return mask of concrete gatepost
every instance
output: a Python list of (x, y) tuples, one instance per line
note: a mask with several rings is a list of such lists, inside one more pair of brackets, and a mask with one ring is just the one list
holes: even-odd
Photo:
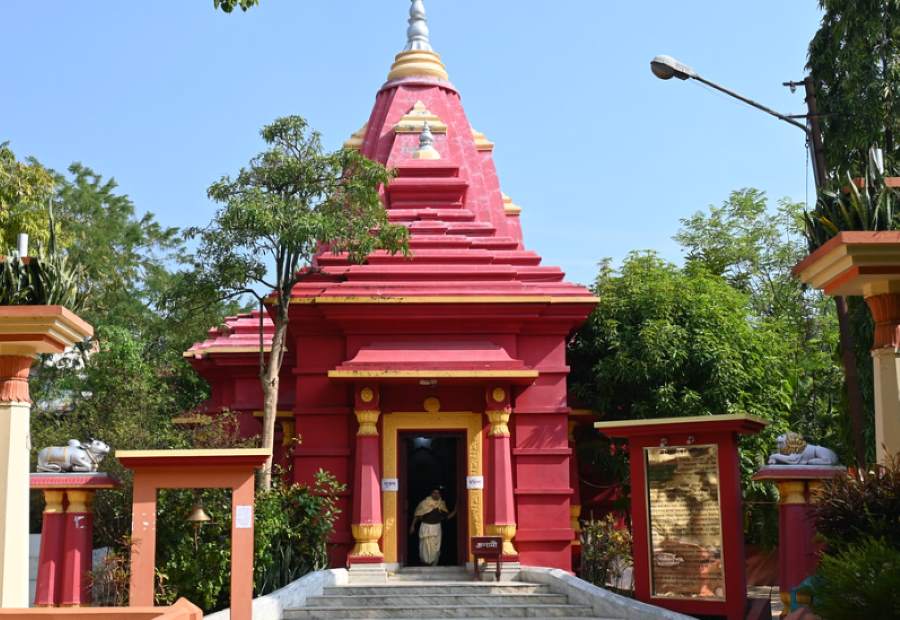
[(30, 368), (36, 356), (42, 353), (61, 353), (92, 335), (92, 327), (68, 310), (60, 306), (0, 306), (0, 608), (28, 607), (28, 572), (30, 412), (31, 404), (28, 387)]
[(900, 350), (900, 231), (850, 231), (840, 233), (816, 250), (794, 268), (793, 273), (803, 282), (831, 296), (864, 296), (875, 324), (874, 340), (872, 350), (874, 369), (875, 421), (877, 462), (884, 464), (900, 453), (900, 375), (897, 357)]
[[(790, 612), (790, 592), (816, 571), (819, 561), (820, 546), (816, 539), (816, 528), (812, 513), (824, 481), (846, 474), (846, 469), (841, 466), (795, 465), (770, 465), (762, 468), (754, 475), (753, 480), (775, 482), (779, 492), (779, 581), (780, 597), (784, 607), (782, 618)], [(798, 598), (799, 603), (808, 604), (810, 600)]]

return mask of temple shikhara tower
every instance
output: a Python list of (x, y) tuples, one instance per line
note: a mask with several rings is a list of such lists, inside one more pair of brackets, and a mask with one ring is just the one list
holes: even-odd
[[(416, 505), (437, 486), (456, 517), (444, 524), (440, 565), (470, 562), (468, 537), (485, 534), (501, 535), (506, 556), (526, 564), (571, 569), (573, 532), (568, 424), (566, 340), (585, 319), (597, 301), (585, 287), (566, 282), (560, 268), (542, 265), (540, 256), (524, 247), (518, 207), (503, 194), (492, 157), (493, 143), (471, 126), (441, 58), (432, 50), (422, 0), (413, 0), (406, 49), (397, 55), (365, 124), (344, 144), (398, 172), (382, 193), (389, 220), (409, 226), (411, 257), (374, 252), (364, 264), (351, 264), (345, 256), (322, 252), (316, 259), (321, 271), (294, 287), (279, 409), (282, 436), (277, 455), (296, 481), (307, 482), (322, 468), (348, 484), (331, 554), (334, 565), (420, 565), (417, 539), (410, 529)], [(185, 354), (213, 389), (207, 409), (237, 411), (246, 433), (259, 433), (262, 399), (258, 377), (259, 315), (233, 317)]]

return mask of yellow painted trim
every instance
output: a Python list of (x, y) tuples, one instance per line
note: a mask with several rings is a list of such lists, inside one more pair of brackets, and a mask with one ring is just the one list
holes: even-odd
[(509, 216), (519, 216), (522, 210), (520, 206), (515, 204), (509, 196), (502, 192), (502, 194), (504, 209), (505, 214)]
[[(194, 357), (200, 359), (209, 354), (230, 353), (259, 353), (259, 347), (234, 347), (218, 346), (195, 351), (187, 351), (183, 353), (183, 357), (190, 358)], [(265, 346), (262, 350), (267, 353), (271, 351), (271, 346)]]
[(322, 296), (315, 297), (292, 298), (291, 304), (431, 304), (454, 303), (544, 303), (554, 304), (577, 303), (588, 303), (595, 304), (600, 301), (598, 297), (592, 296), (571, 296), (527, 295), (517, 296), (509, 295), (485, 296), (446, 295), (442, 296)]
[(362, 127), (352, 134), (350, 138), (343, 143), (343, 148), (351, 150), (360, 150), (368, 127), (368, 122), (365, 122)]
[(536, 370), (499, 370), (495, 371), (481, 370), (356, 370), (332, 370), (328, 372), (328, 378), (348, 378), (353, 379), (370, 378), (374, 379), (397, 378), (433, 378), (437, 377), (450, 378), (536, 378), (540, 373)]
[[(280, 410), (276, 412), (276, 418), (293, 418), (294, 416), (293, 411)], [(264, 412), (260, 410), (252, 412), (253, 417), (260, 418), (264, 417)]]
[(407, 77), (433, 77), (447, 81), (449, 77), (439, 55), (433, 51), (419, 50), (411, 50), (397, 54), (387, 79), (390, 81)]
[(655, 425), (673, 425), (677, 424), (710, 421), (731, 421), (744, 420), (761, 424), (765, 426), (769, 424), (769, 422), (761, 418), (747, 414), (725, 414), (721, 415), (697, 416), (690, 416), (678, 418), (670, 418), (627, 420), (599, 422), (594, 423), (594, 427), (601, 430), (605, 428), (637, 427)]
[(428, 110), (422, 101), (418, 100), (407, 114), (403, 116), (393, 128), (394, 132), (399, 134), (404, 133), (409, 133), (420, 134), (424, 130), (424, 126), (427, 121), (430, 131), (434, 134), (446, 134), (448, 130), (448, 126), (435, 114)]
[(487, 139), (485, 134), (472, 128), (471, 132), (473, 137), (476, 150), (482, 152), (490, 152), (494, 150), (494, 143)]
[(250, 448), (246, 449), (169, 449), (147, 450), (118, 450), (114, 453), (116, 458), (132, 458), (187, 457), (208, 457), (255, 456), (269, 456), (270, 452), (266, 449), (256, 448)]
[[(398, 433), (402, 430), (451, 430), (462, 429), (466, 430), (467, 454), (467, 476), (483, 476), (483, 419), (481, 414), (469, 412), (415, 413), (397, 413), (384, 414), (382, 430), (382, 455), (385, 478), (398, 478)], [(398, 492), (382, 492), (382, 503), (384, 522), (383, 548), (386, 563), (398, 563), (397, 541)], [(481, 536), (484, 531), (484, 512), (483, 489), (468, 489), (469, 536)]]
[(199, 415), (195, 416), (184, 416), (172, 418), (171, 421), (173, 424), (192, 425), (190, 424), (201, 425), (207, 425), (212, 423), (212, 417), (205, 415)]

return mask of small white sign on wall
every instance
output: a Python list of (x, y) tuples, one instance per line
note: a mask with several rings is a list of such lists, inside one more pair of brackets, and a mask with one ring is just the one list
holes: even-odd
[(472, 490), (478, 490), (484, 488), (484, 480), (483, 476), (467, 476), (466, 481), (467, 489)]
[(381, 485), (382, 491), (389, 492), (398, 492), (399, 488), (399, 480), (396, 478), (382, 478)]
[(251, 529), (253, 522), (253, 511), (251, 505), (237, 505), (235, 513), (235, 529)]

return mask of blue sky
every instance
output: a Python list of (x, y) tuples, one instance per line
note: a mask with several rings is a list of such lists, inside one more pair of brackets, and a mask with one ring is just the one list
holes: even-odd
[[(528, 0), (426, 0), (434, 48), (441, 54), (473, 125), (496, 143), (495, 158), (503, 188), (521, 207), (526, 244), (579, 282), (591, 282), (603, 256), (619, 260), (631, 250), (654, 249), (670, 260), (681, 260), (672, 238), (680, 219), (723, 199), (734, 189), (752, 186), (765, 190), (771, 198), (789, 197), (803, 202), (813, 181), (808, 179), (803, 134), (798, 130), (692, 82), (660, 81), (651, 75), (648, 62), (655, 54), (671, 54), (702, 74), (788, 114), (805, 109), (801, 92), (792, 95), (781, 82), (803, 77), (808, 43), (818, 26), (820, 14), (815, 0), (696, 1)], [(233, 173), (262, 147), (257, 130), (277, 116), (300, 113), (322, 132), (327, 146), (336, 148), (366, 120), (394, 56), (404, 45), (408, 0), (266, 0), (248, 13), (223, 14), (212, 10), (212, 0), (183, 0), (179, 2), (4, 0), (0, 5), (6, 62), (0, 77), (0, 141), (9, 140), (18, 156), (32, 155), (59, 171), (77, 160), (116, 180), (141, 211), (152, 211), (164, 225), (185, 226), (207, 223), (216, 207), (205, 198), (206, 187), (223, 174)]]

